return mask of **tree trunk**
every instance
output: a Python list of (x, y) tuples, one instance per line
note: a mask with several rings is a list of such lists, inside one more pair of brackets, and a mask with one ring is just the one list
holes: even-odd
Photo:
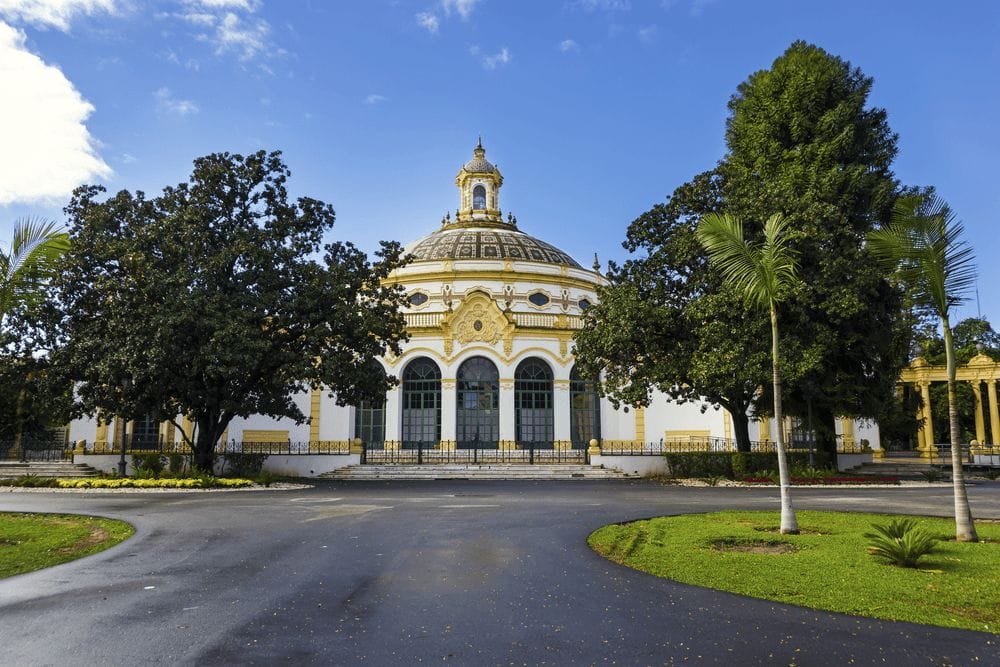
[(779, 365), (779, 338), (776, 305), (772, 301), (770, 309), (772, 336), (773, 399), (774, 414), (776, 422), (776, 450), (778, 462), (781, 509), (780, 534), (798, 534), (799, 530), (792, 505), (790, 493), (790, 477), (785, 452), (783, 416), (781, 402), (781, 383)]
[(954, 356), (952, 333), (947, 315), (941, 317), (944, 336), (948, 379), (947, 383), (951, 454), (955, 520), (956, 524), (956, 539), (961, 542), (978, 542), (978, 537), (972, 517), (964, 480), (964, 470), (962, 465), (959, 423), (955, 389), (956, 367)]
[(220, 419), (214, 415), (197, 418), (197, 434), (192, 449), (193, 467), (199, 471), (213, 475), (215, 466), (215, 447), (224, 429)]
[(732, 418), (734, 435), (736, 442), (736, 447), (738, 452), (750, 452), (751, 448), (749, 432), (749, 419), (745, 412), (728, 411)]

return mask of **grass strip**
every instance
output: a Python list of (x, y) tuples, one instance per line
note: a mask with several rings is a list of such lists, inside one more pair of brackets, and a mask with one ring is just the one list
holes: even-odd
[(0, 512), (0, 578), (7, 577), (63, 563), (102, 551), (130, 537), (135, 529), (127, 522), (92, 516)]
[(915, 517), (917, 525), (942, 540), (916, 570), (886, 565), (868, 553), (865, 534), (873, 523), (887, 523), (892, 516), (875, 514), (805, 511), (797, 512), (801, 535), (779, 535), (779, 512), (731, 512), (664, 517), (603, 527), (591, 534), (587, 542), (600, 554), (623, 565), (674, 581), (795, 605), (862, 616), (997, 633), (1000, 624), (1000, 523), (977, 521), (981, 543), (954, 543), (954, 523), (949, 519)]

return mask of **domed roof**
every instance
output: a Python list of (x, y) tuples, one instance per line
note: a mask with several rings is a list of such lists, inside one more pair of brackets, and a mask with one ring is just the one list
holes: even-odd
[(471, 173), (494, 173), (498, 171), (496, 166), (485, 159), (485, 150), (482, 145), (480, 138), (474, 152), (474, 157), (463, 166), (464, 170)]
[(568, 266), (582, 268), (574, 259), (560, 249), (511, 227), (503, 226), (478, 228), (474, 227), (444, 228), (412, 243), (406, 248), (406, 252), (412, 255), (414, 261), (469, 260), (481, 259), (488, 260), (507, 259)]

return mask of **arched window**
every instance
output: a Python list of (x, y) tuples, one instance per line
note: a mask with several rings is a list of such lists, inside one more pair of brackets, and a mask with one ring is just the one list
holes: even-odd
[(484, 210), (487, 208), (486, 203), (486, 188), (481, 184), (475, 186), (473, 190), (473, 209), (478, 210)]
[[(380, 449), (384, 446), (385, 430), (385, 397), (377, 401), (361, 401), (355, 410), (355, 438), (360, 438), (367, 448)], [(372, 365), (372, 372), (384, 375), (384, 369), (375, 361)]]
[(416, 448), (420, 442), (425, 447), (436, 447), (440, 441), (441, 425), (441, 374), (437, 364), (425, 357), (421, 357), (409, 363), (403, 374), (402, 387), (402, 444), (404, 448)]
[(130, 425), (131, 431), (128, 435), (129, 439), (129, 447), (138, 450), (156, 450), (159, 446), (159, 423), (155, 421), (148, 415), (142, 415), (134, 419)]
[(499, 373), (495, 364), (486, 358), (477, 356), (465, 360), (459, 367), (457, 376), (456, 417), (456, 444), (457, 448), (496, 447), (499, 440)]
[(537, 358), (528, 358), (520, 363), (515, 372), (515, 415), (517, 440), (519, 444), (532, 444), (536, 447), (552, 447), (554, 439), (553, 412), (553, 374), (548, 364)]
[(571, 426), (571, 440), (573, 449), (583, 449), (588, 447), (591, 439), (601, 440), (600, 399), (596, 385), (593, 381), (582, 379), (575, 366), (571, 371), (570, 380)]

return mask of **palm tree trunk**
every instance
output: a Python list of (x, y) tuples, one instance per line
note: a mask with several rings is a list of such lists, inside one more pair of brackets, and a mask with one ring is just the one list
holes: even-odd
[(947, 316), (942, 316), (942, 325), (944, 336), (948, 379), (947, 383), (953, 487), (955, 520), (956, 524), (956, 539), (961, 542), (978, 542), (978, 536), (974, 526), (964, 480), (964, 473), (961, 455), (960, 435), (955, 387), (956, 369), (951, 328)]
[(790, 495), (790, 477), (785, 452), (783, 417), (781, 402), (781, 384), (779, 366), (779, 338), (776, 305), (772, 301), (770, 308), (772, 335), (773, 400), (777, 434), (776, 439), (776, 449), (778, 462), (781, 509), (780, 534), (798, 534), (799, 530)]

